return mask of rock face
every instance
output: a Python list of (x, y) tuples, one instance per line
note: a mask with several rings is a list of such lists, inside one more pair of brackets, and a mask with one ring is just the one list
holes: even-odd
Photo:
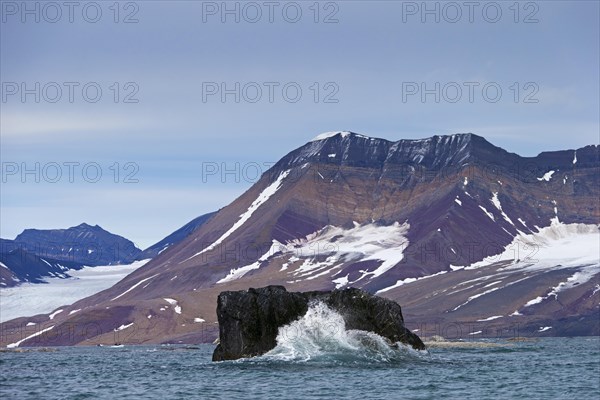
[(220, 343), (213, 353), (213, 361), (231, 360), (262, 355), (275, 347), (279, 328), (296, 320), (304, 315), (312, 302), (320, 301), (343, 316), (347, 330), (352, 329), (370, 331), (388, 339), (392, 343), (401, 342), (419, 350), (426, 349), (420, 338), (405, 328), (400, 305), (391, 300), (372, 295), (359, 289), (351, 288), (326, 292), (287, 292), (283, 286), (268, 286), (260, 289), (252, 288), (246, 291), (232, 291), (222, 292), (218, 298), (217, 314), (220, 328)]

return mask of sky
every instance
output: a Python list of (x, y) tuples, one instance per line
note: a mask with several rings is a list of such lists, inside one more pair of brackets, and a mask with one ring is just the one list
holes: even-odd
[(509, 151), (528, 156), (549, 150), (573, 149), (600, 142), (599, 24), (600, 14), (598, 1), (479, 2), (343, 1), (252, 2), (172, 1), (76, 2), (0, 1), (0, 78), (2, 85), (0, 108), (0, 154), (2, 170), (0, 197), (0, 237), (13, 238), (25, 228), (66, 228), (86, 221), (132, 240), (143, 249), (198, 216), (225, 206), (245, 191), (276, 161), (323, 131), (346, 130), (391, 140), (429, 137), (433, 135), (472, 132)]

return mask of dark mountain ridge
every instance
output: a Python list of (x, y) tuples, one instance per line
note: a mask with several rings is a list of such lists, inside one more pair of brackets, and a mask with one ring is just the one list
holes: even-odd
[(138, 260), (153, 258), (160, 254), (171, 246), (180, 242), (191, 234), (209, 220), (209, 219), (217, 213), (215, 212), (204, 214), (194, 219), (151, 246), (142, 251), (137, 257)]

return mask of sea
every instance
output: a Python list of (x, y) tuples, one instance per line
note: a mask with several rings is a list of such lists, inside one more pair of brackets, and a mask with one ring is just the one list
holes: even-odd
[(600, 337), (559, 338), (538, 338), (527, 341), (487, 340), (470, 340), (466, 343), (449, 343), (420, 352), (403, 347), (383, 350), (364, 335), (355, 341), (340, 343), (330, 340), (321, 346), (309, 348), (298, 342), (278, 347), (264, 356), (233, 361), (211, 362), (211, 356), (215, 346), (207, 344), (106, 347), (65, 347), (45, 349), (25, 348), (22, 352), (6, 351), (0, 353), (0, 399), (285, 399), (570, 399), (600, 399)]

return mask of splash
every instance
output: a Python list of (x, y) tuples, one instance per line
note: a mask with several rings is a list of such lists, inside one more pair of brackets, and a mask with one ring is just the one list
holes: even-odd
[(342, 316), (320, 301), (311, 305), (303, 317), (289, 324), (279, 328), (276, 347), (261, 357), (263, 360), (304, 362), (310, 361), (355, 362), (389, 362), (400, 361), (422, 356), (425, 352), (420, 352), (400, 343), (392, 344), (386, 339), (376, 333), (358, 330), (346, 330), (345, 322)]

